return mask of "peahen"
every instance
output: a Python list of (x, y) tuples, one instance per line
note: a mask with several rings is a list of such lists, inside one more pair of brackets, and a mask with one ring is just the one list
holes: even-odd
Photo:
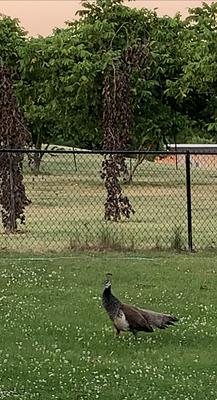
[(109, 276), (112, 274), (107, 274), (104, 286), (102, 297), (102, 304), (109, 316), (116, 330), (117, 337), (121, 331), (130, 331), (136, 336), (137, 332), (141, 331), (148, 332), (153, 332), (155, 328), (164, 329), (178, 321), (178, 318), (171, 315), (165, 314), (143, 309), (130, 305), (123, 303), (112, 294), (111, 289), (111, 282)]

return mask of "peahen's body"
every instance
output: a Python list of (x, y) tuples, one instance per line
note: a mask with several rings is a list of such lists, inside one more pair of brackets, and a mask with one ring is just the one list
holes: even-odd
[(134, 335), (140, 331), (149, 332), (153, 332), (154, 328), (164, 329), (169, 326), (174, 324), (178, 319), (171, 315), (156, 312), (139, 308), (131, 305), (125, 304), (121, 302), (112, 294), (111, 289), (111, 282), (107, 278), (103, 292), (102, 299), (102, 303), (109, 316), (112, 321), (118, 336), (121, 331), (131, 331)]

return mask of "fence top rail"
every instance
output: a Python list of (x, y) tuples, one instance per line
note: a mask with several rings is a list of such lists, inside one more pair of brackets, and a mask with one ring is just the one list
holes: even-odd
[(60, 149), (17, 149), (9, 148), (11, 149), (4, 148), (0, 149), (0, 153), (20, 153), (31, 154), (35, 153), (42, 154), (85, 154), (93, 155), (91, 154), (100, 155), (119, 154), (127, 156), (127, 155), (131, 156), (136, 155), (161, 155), (165, 156), (176, 155), (217, 155), (217, 149), (215, 150), (208, 149), (204, 150), (194, 150), (194, 149), (183, 151), (151, 151), (123, 150), (82, 150)]

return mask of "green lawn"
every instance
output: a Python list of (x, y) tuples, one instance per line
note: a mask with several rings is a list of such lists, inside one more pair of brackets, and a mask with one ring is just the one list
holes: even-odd
[[(75, 254), (70, 257), (54, 258), (40, 257), (32, 258), (3, 254), (0, 263), (0, 283), (1, 287), (0, 308), (0, 399), (39, 400), (84, 400), (88, 399), (117, 400), (135, 399), (140, 400), (193, 400), (216, 399), (217, 387), (217, 324), (216, 320), (217, 304), (217, 255), (211, 253), (191, 254), (149, 253), (143, 256), (104, 253), (100, 255), (94, 254)], [(163, 331), (156, 331), (152, 334), (139, 334), (137, 341), (129, 333), (115, 340), (110, 321), (101, 306), (102, 283), (106, 272), (113, 273), (113, 289), (115, 294), (124, 301), (156, 310), (173, 313), (181, 318), (177, 326)]]
[[(153, 248), (163, 249), (173, 247), (187, 248), (187, 218), (185, 176), (185, 168), (181, 165), (177, 171), (173, 165), (164, 165), (148, 161), (144, 161), (137, 170), (132, 184), (123, 186), (123, 193), (128, 196), (136, 213), (128, 220), (118, 223), (104, 221), (104, 204), (106, 197), (106, 191), (100, 176), (102, 157), (90, 154), (77, 155), (77, 172), (75, 169), (73, 155), (63, 154), (53, 156), (47, 155), (43, 159), (40, 175), (35, 177), (30, 172), (26, 164), (24, 166), (24, 180), (28, 197), (32, 200), (32, 204), (26, 208), (26, 226), (20, 226), (21, 232), (15, 235), (9, 235), (5, 234), (0, 220), (0, 249), (40, 252), (87, 248), (104, 248), (136, 250), (143, 250)], [(198, 168), (192, 167), (192, 206), (193, 228), (193, 243), (195, 248), (204, 248), (217, 247), (217, 182), (216, 167), (210, 162), (209, 166)]]

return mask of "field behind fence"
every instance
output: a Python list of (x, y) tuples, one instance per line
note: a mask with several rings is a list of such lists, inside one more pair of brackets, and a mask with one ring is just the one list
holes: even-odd
[[(45, 152), (42, 160), (39, 174), (35, 176), (30, 168), (26, 153), (23, 165), (23, 173), (27, 196), (31, 200), (31, 204), (26, 207), (26, 225), (20, 225), (17, 234), (6, 234), (0, 221), (0, 248), (8, 250), (42, 252), (49, 251), (63, 251), (76, 248), (131, 250), (143, 250), (152, 248), (165, 249), (187, 249), (189, 245), (189, 229), (192, 229), (192, 245), (193, 249), (212, 248), (217, 247), (217, 172), (216, 167), (217, 155), (209, 154), (178, 154), (175, 162), (176, 157), (174, 153), (164, 157), (157, 157), (153, 162), (153, 154), (147, 154), (146, 158), (138, 167), (130, 184), (122, 184), (123, 193), (127, 195), (135, 211), (134, 215), (119, 222), (105, 221), (104, 214), (104, 204), (106, 197), (106, 190), (100, 174), (103, 155), (89, 152)], [(127, 157), (128, 170), (133, 168), (136, 162), (136, 153), (132, 158)], [(188, 156), (189, 163), (185, 164)]]

